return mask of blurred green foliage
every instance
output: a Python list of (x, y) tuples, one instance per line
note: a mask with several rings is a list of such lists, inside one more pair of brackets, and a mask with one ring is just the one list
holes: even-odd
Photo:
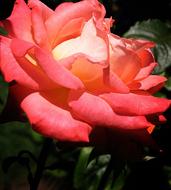
[[(5, 160), (6, 158), (10, 157), (17, 156), (20, 152), (25, 150), (28, 151), (30, 150), (32, 153), (36, 155), (38, 153), (42, 143), (42, 137), (33, 131), (28, 123), (24, 123), (15, 121), (14, 122), (4, 123), (0, 124), (0, 163), (2, 164)], [(27, 169), (25, 168), (21, 165), (16, 165), (16, 163), (12, 163), (8, 166), (3, 166), (8, 169), (8, 175), (3, 173), (2, 168), (1, 166), (0, 171), (0, 183), (3, 183), (4, 180), (8, 185), (11, 183), (11, 180), (18, 181), (19, 178), (23, 179), (23, 177), (26, 178), (27, 176)], [(32, 162), (32, 167), (36, 167), (33, 164)], [(18, 171), (17, 173), (15, 172)]]
[(91, 159), (93, 148), (91, 147), (86, 147), (81, 149), (79, 157), (75, 168), (74, 175), (74, 185), (75, 189), (84, 190), (97, 190), (99, 185), (100, 180), (108, 164), (110, 159), (110, 155), (102, 155), (97, 157), (93, 159)]

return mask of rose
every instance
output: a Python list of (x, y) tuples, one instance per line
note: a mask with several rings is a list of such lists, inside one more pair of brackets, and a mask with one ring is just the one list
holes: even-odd
[[(152, 94), (160, 89), (163, 85), (166, 79), (162, 76), (150, 75), (156, 64), (150, 49), (155, 45), (151, 42), (139, 40), (124, 39), (110, 33), (110, 27), (112, 24), (112, 19), (104, 19), (105, 13), (104, 7), (96, 0), (86, 0), (76, 3), (64, 3), (60, 5), (53, 11), (37, 0), (30, 0), (27, 7), (23, 0), (17, 0), (11, 16), (6, 20), (2, 21), (1, 25), (9, 32), (7, 37), (1, 36), (1, 60), (0, 67), (6, 81), (16, 81), (9, 89), (26, 114), (34, 130), (46, 136), (64, 141), (83, 141), (88, 142), (90, 131), (94, 134), (103, 127), (113, 130), (129, 131), (130, 134), (137, 130), (145, 132), (152, 129), (156, 121), (160, 122), (164, 120), (162, 114), (170, 105), (170, 101), (166, 99), (152, 96)], [(98, 137), (92, 135), (93, 139)]]

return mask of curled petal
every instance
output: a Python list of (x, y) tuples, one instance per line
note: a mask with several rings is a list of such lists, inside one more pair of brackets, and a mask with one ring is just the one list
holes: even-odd
[(102, 65), (98, 64), (94, 64), (86, 59), (84, 58), (78, 58), (72, 65), (72, 67), (71, 72), (81, 80), (84, 84), (86, 90), (96, 93), (104, 92), (108, 89), (106, 85), (104, 84), (103, 79), (103, 69)]
[(63, 42), (64, 41), (74, 38), (78, 37), (81, 33), (83, 26), (85, 22), (85, 19), (81, 17), (81, 18), (72, 19), (71, 21), (67, 21), (69, 22), (65, 24), (61, 29), (58, 34), (58, 36), (56, 40), (56, 45), (57, 45)]
[(167, 79), (165, 77), (161, 76), (153, 75), (151, 75), (146, 78), (140, 81), (139, 81), (141, 85), (142, 86), (138, 89), (143, 90), (147, 91), (147, 90), (151, 92), (152, 93), (154, 93), (160, 89), (164, 84), (164, 83)]
[(153, 55), (150, 49), (144, 49), (142, 50), (137, 52), (138, 57), (141, 59), (141, 67), (146, 67), (151, 63), (155, 62), (154, 56)]
[(110, 66), (112, 71), (118, 75), (126, 84), (131, 82), (135, 77), (137, 75), (141, 68), (141, 63), (139, 58), (134, 52), (127, 49), (123, 47), (113, 47), (113, 49), (111, 53), (111, 61)]
[(109, 84), (114, 92), (123, 93), (129, 93), (129, 89), (127, 85), (113, 72), (110, 73)]
[(48, 37), (46, 29), (44, 22), (43, 13), (43, 8), (42, 10), (41, 6), (36, 5), (32, 5), (31, 7), (32, 9), (31, 13), (32, 29), (35, 42), (41, 47), (46, 49), (50, 51), (51, 49), (48, 39)]
[(91, 127), (87, 124), (83, 122), (73, 119), (71, 115), (68, 111), (62, 109), (55, 105), (54, 105), (41, 96), (39, 93), (32, 93), (25, 98), (24, 99), (21, 104), (22, 109), (26, 112), (28, 118), (33, 126), (33, 129), (42, 134), (45, 136), (57, 139), (57, 140), (66, 141), (81, 141), (88, 142), (89, 140), (89, 134), (91, 130)]
[(25, 0), (16, 0), (16, 2), (14, 6), (14, 8), (10, 17), (7, 19), (3, 21), (4, 26), (9, 33), (9, 36), (13, 37), (17, 37), (24, 40), (29, 40), (27, 41), (33, 42), (33, 40), (31, 30), (31, 12), (30, 10), (24, 1)]
[(151, 41), (149, 41), (142, 39), (144, 40), (140, 39), (130, 39), (122, 38), (123, 42), (126, 44), (127, 48), (129, 48), (133, 50), (134, 51), (139, 52), (144, 50), (147, 49), (151, 48), (155, 46), (155, 43)]
[(141, 80), (149, 76), (153, 70), (157, 65), (157, 63), (153, 62), (151, 63), (147, 66), (144, 67), (140, 69), (139, 73), (136, 75), (135, 80)]
[[(50, 54), (37, 47), (33, 44), (21, 40), (15, 39), (12, 42), (11, 47), (14, 54), (17, 58), (18, 59), (22, 59), (22, 61), (19, 60), (18, 62), (23, 69), (38, 82), (40, 83), (38, 84), (45, 82), (45, 84), (49, 83), (50, 81), (54, 84), (55, 82), (57, 88), (59, 84), (66, 87), (75, 89), (82, 88), (83, 88), (83, 86), (82, 82), (69, 71), (64, 67), (54, 60)], [(25, 57), (28, 52), (32, 47), (34, 51), (34, 57), (32, 63), (29, 64), (27, 58)], [(45, 78), (41, 80), (41, 76), (45, 76)], [(37, 78), (39, 78), (37, 81), (36, 77), (36, 73), (38, 74)], [(18, 48), (18, 47), (22, 47), (23, 48)], [(44, 71), (46, 72), (44, 74), (43, 70)], [(21, 64), (25, 62), (25, 64)], [(43, 71), (41, 69), (42, 67)]]
[(111, 93), (107, 93), (100, 96), (101, 97), (110, 104), (110, 105), (117, 114), (124, 115), (133, 115), (131, 116), (138, 115), (145, 115), (161, 113), (165, 111), (171, 104), (171, 102), (168, 100), (164, 98), (159, 98), (151, 96), (134, 94), (132, 93), (127, 94)]
[(45, 22), (50, 16), (52, 16), (54, 13), (54, 11), (50, 9), (50, 8), (40, 1), (38, 0), (29, 0), (28, 3), (29, 8), (34, 9), (35, 7), (39, 7), (42, 11), (42, 17)]
[(152, 125), (148, 122), (145, 117), (141, 116), (125, 116), (117, 115), (112, 109), (107, 102), (99, 97), (93, 95), (85, 92), (78, 98), (69, 101), (69, 105), (72, 109), (74, 114), (75, 114), (81, 119), (95, 126), (105, 126), (113, 128), (124, 129), (131, 129), (146, 128)]
[(92, 1), (86, 0), (83, 1), (75, 3), (66, 3), (62, 4), (55, 10), (55, 14), (50, 17), (46, 22), (46, 26), (48, 34), (48, 35), (53, 46), (56, 45), (56, 39), (57, 41), (59, 31), (60, 31), (67, 22), (73, 19), (80, 18), (85, 18), (85, 20), (89, 20), (93, 15), (93, 14), (97, 17), (104, 17), (105, 13), (104, 7), (96, 0), (90, 0)]
[[(4, 68), (4, 73), (7, 73), (8, 76), (12, 75), (11, 78), (11, 80), (16, 80), (18, 83), (33, 89), (52, 89), (57, 87), (57, 84), (56, 84), (51, 80), (47, 76), (36, 64), (37, 63), (34, 64), (27, 59), (28, 53), (30, 49), (34, 47), (34, 44), (33, 44), (16, 39), (13, 39), (11, 43), (11, 49), (14, 56), (14, 61), (10, 61), (10, 64), (6, 64)], [(7, 69), (9, 68), (10, 70), (8, 71)], [(12, 71), (12, 68), (16, 68), (14, 69)], [(21, 47), (23, 48), (18, 48)]]
[(39, 48), (36, 48), (35, 50), (35, 54), (37, 61), (40, 66), (44, 71), (50, 79), (51, 79), (58, 84), (62, 86), (64, 86), (68, 88), (75, 89), (79, 89), (84, 87), (82, 82), (67, 69), (63, 66), (58, 63), (58, 62), (54, 60), (52, 56), (48, 53)]
[[(39, 83), (32, 78), (30, 74), (21, 67), (20, 66), (17, 61), (12, 52), (10, 47), (11, 41), (10, 39), (6, 38), (1, 36), (0, 51), (0, 58), (1, 56), (0, 63), (0, 67), (6, 81), (9, 82), (13, 81), (14, 80), (18, 82), (18, 83), (31, 88), (34, 89), (38, 89), (39, 87)], [(23, 48), (17, 48), (21, 46), (17, 46), (16, 48), (21, 50)], [(2, 50), (3, 48), (3, 52)]]
[(89, 57), (90, 61), (91, 59), (95, 62), (101, 62), (106, 60), (107, 58), (107, 48), (104, 40), (101, 38), (97, 36), (96, 29), (94, 25), (93, 20), (91, 19), (85, 24), (80, 37), (68, 40), (56, 46), (53, 51), (54, 56), (56, 60), (62, 59), (73, 55), (76, 54), (81, 53)]

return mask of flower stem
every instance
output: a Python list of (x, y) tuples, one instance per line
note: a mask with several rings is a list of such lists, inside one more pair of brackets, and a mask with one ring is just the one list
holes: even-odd
[(37, 190), (40, 182), (41, 178), (42, 177), (45, 166), (46, 161), (48, 156), (49, 150), (49, 148), (52, 142), (52, 139), (46, 138), (48, 139), (45, 139), (44, 143), (42, 148), (38, 159), (37, 166), (36, 170), (35, 175), (31, 184), (30, 185), (30, 190)]

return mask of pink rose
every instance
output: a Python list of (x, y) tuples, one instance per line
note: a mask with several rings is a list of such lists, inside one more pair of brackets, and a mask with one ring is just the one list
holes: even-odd
[(110, 28), (112, 24), (112, 19), (105, 19), (105, 8), (96, 0), (86, 0), (76, 3), (64, 3), (60, 5), (53, 11), (37, 0), (30, 0), (27, 7), (23, 0), (17, 0), (11, 16), (6, 20), (2, 21), (1, 25), (7, 29), (9, 33), (8, 37), (1, 36), (0, 67), (6, 81), (10, 82), (15, 80), (15, 84), (10, 87), (11, 92), (26, 114), (32, 125), (34, 130), (46, 136), (64, 141), (81, 141), (88, 142), (89, 138), (90, 132), (101, 127), (113, 129), (129, 130), (130, 132), (138, 129), (146, 131), (153, 128), (156, 120), (159, 122), (164, 120), (162, 114), (170, 105), (170, 101), (166, 99), (152, 96), (152, 94), (160, 89), (166, 80), (163, 76), (150, 75), (156, 64), (150, 49), (155, 45), (151, 42), (139, 40), (130, 40), (118, 37), (110, 33)]

